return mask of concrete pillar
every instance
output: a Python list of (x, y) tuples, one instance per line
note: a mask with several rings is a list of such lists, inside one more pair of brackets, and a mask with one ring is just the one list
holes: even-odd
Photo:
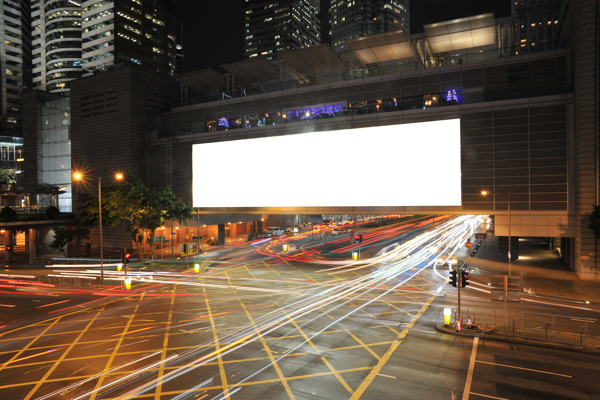
[[(498, 236), (498, 258), (503, 261), (508, 261), (508, 236)], [(519, 238), (517, 237), (511, 236), (511, 260), (515, 262), (518, 258), (520, 253), (519, 250)]]
[(39, 230), (31, 228), (33, 229), (29, 229), (28, 233), (29, 261), (31, 265), (34, 261), (34, 258), (38, 258), (38, 231)]
[(225, 243), (225, 225), (223, 224), (218, 224), (218, 231), (217, 235), (218, 239), (218, 245), (224, 245)]

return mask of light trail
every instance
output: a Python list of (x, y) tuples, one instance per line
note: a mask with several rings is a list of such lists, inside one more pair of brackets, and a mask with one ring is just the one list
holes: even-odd
[[(477, 218), (462, 216), (442, 223), (438, 226), (409, 240), (378, 256), (353, 263), (344, 262), (336, 268), (321, 271), (329, 274), (353, 272), (364, 270), (366, 274), (344, 281), (336, 279), (309, 286), (301, 291), (257, 288), (237, 285), (219, 285), (191, 280), (200, 277), (208, 280), (208, 275), (152, 273), (136, 273), (134, 280), (159, 284), (187, 285), (193, 287), (213, 287), (226, 289), (258, 291), (271, 294), (294, 295), (299, 299), (255, 318), (254, 325), (250, 323), (217, 338), (222, 347), (217, 350), (213, 341), (201, 342), (194, 348), (142, 367), (122, 375), (99, 388), (84, 393), (73, 399), (83, 399), (92, 395), (104, 397), (121, 385), (136, 385), (139, 380), (148, 379), (148, 373), (159, 366), (170, 367), (171, 371), (159, 378), (154, 378), (130, 389), (117, 397), (122, 399), (134, 397), (187, 373), (218, 358), (237, 350), (291, 323), (312, 313), (317, 313), (302, 323), (301, 328), (354, 301), (362, 301), (362, 304), (334, 320), (325, 319), (326, 325), (306, 340), (296, 346), (294, 350), (358, 311), (396, 291), (424, 270), (435, 264), (437, 259), (442, 253), (458, 249), (472, 230)], [(264, 367), (228, 389), (230, 395), (241, 389), (238, 385), (259, 373)], [(107, 373), (113, 374), (119, 367), (70, 386), (70, 390)], [(159, 325), (126, 333), (131, 334), (165, 328)], [(202, 387), (203, 383), (179, 395), (178, 398)], [(367, 299), (375, 290), (383, 292)], [(95, 273), (97, 271), (84, 271), (83, 276)], [(388, 286), (391, 279), (401, 279)], [(287, 355), (281, 355), (275, 362), (282, 360)], [(198, 323), (202, 317), (188, 323)], [(289, 332), (295, 332), (298, 328), (290, 328)], [(246, 278), (237, 281), (252, 281)], [(145, 357), (131, 362), (140, 362)], [(129, 291), (122, 296), (132, 295)], [(417, 270), (409, 272), (413, 267)], [(386, 290), (382, 285), (388, 285)], [(108, 275), (113, 275), (111, 270)]]

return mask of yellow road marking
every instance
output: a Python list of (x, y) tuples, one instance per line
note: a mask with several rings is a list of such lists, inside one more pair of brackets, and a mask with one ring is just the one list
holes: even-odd
[(87, 325), (80, 333), (77, 337), (71, 344), (63, 353), (58, 360), (54, 361), (53, 365), (51, 367), (41, 379), (37, 383), (31, 390), (25, 398), (24, 400), (30, 399), (40, 387), (48, 378), (51, 374), (59, 365), (66, 357), (69, 353), (75, 346), (81, 338), (87, 331), (96, 320), (100, 314), (104, 311), (104, 307), (98, 311), (94, 317), (89, 321)]
[(481, 361), (475, 361), (478, 363), (493, 365), (503, 367), (516, 369), (535, 372), (547, 374), (564, 377), (569, 378), (574, 378), (570, 375), (568, 375), (557, 373), (546, 371), (532, 369), (508, 365), (489, 362)]
[(161, 396), (162, 386), (162, 381), (164, 373), (165, 367), (164, 361), (166, 357), (170, 332), (170, 328), (172, 319), (173, 311), (175, 296), (175, 291), (178, 286), (173, 286), (172, 295), (170, 305), (170, 310), (168, 316), (165, 333), (164, 332), (163, 348), (161, 356), (161, 361), (158, 374), (157, 383), (155, 394), (155, 400), (160, 400)]
[(380, 360), (380, 356), (376, 354), (373, 350), (371, 350), (369, 346), (368, 346), (363, 342), (355, 335), (346, 330), (351, 337), (356, 341), (372, 355), (378, 360)]
[(221, 353), (221, 347), (220, 347), (216, 328), (207, 294), (206, 293), (206, 287), (203, 287), (204, 294), (206, 306), (209, 318), (210, 323), (212, 327), (213, 334), (213, 338), (215, 347), (221, 380), (223, 393), (224, 393), (224, 398), (229, 398), (229, 392), (228, 385), (222, 358)]
[(342, 385), (348, 392), (352, 394), (353, 392), (352, 388), (348, 385), (339, 373), (329, 362), (325, 357), (321, 357), (322, 360)]
[(375, 366), (350, 398), (350, 400), (357, 400), (361, 397), (377, 375), (378, 375), (383, 367), (408, 333), (408, 329), (412, 328), (416, 322), (427, 309), (437, 296), (437, 294), (432, 296), (423, 306), (420, 310), (403, 331), (399, 334), (398, 339), (396, 339), (388, 349), (384, 355)]
[(284, 388), (290, 399), (295, 399), (295, 398), (284, 375), (274, 357), (270, 348), (262, 335), (258, 330), (254, 321), (252, 317), (248, 311), (245, 305), (240, 298), (238, 299), (248, 318), (252, 325), (258, 333), (258, 337), (260, 342), (262, 343), (263, 347), (266, 352), (268, 357), (272, 364)]
[[(53, 317), (43, 321), (39, 321), (35, 323), (26, 325), (4, 332), (0, 333), (0, 338), (4, 337), (5, 335), (29, 328), (37, 326), (42, 326), (48, 324), (53, 324), (57, 317)], [(108, 301), (107, 303), (92, 305), (93, 306), (83, 308), (60, 316), (60, 318), (65, 318), (65, 317), (87, 311), (94, 308), (94, 307), (103, 306), (122, 300), (123, 299), (116, 299), (112, 301)]]
[(19, 358), (19, 356), (25, 352), (34, 343), (41, 337), (45, 335), (47, 331), (53, 327), (62, 317), (59, 317), (54, 320), (54, 322), (47, 326), (41, 333), (36, 336), (24, 347), (20, 350), (8, 361), (0, 366), (0, 371), (1, 371), (8, 365), (15, 360)]
[[(120, 346), (125, 338), (125, 336), (121, 336), (118, 340), (115, 346), (111, 355), (104, 368), (103, 373), (96, 384), (94, 391), (91, 393), (90, 400), (94, 400), (98, 394), (99, 389), (101, 388), (104, 381), (107, 375), (105, 373), (109, 371), (113, 361), (117, 354)], [(124, 333), (128, 330), (144, 297), (145, 293), (142, 293), (142, 295), (137, 303), (133, 312), (130, 316), (126, 325), (124, 329)]]

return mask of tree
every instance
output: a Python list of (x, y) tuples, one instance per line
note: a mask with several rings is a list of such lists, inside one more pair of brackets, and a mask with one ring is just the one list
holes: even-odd
[(58, 250), (66, 256), (66, 246), (72, 242), (76, 245), (80, 244), (83, 239), (89, 239), (89, 228), (84, 226), (80, 226), (75, 228), (62, 228), (60, 227), (54, 228), (54, 239), (50, 246), (50, 247)]
[(8, 206), (4, 206), (0, 212), (0, 219), (1, 219), (5, 222), (15, 222), (19, 220), (18, 215), (16, 211), (12, 208)]
[[(16, 211), (12, 208), (8, 206), (4, 206), (0, 212), (0, 219), (5, 222), (15, 222), (19, 220), (19, 217)], [(17, 230), (13, 229), (9, 229), (8, 239), (8, 243), (4, 245), (12, 247), (15, 242), (15, 238)], [(13, 251), (8, 251), (8, 260), (11, 261), (13, 260)]]
[(166, 221), (175, 220), (181, 224), (192, 217), (192, 211), (191, 207), (180, 199), (168, 188), (164, 188), (160, 190), (154, 190), (149, 193), (149, 206), (143, 222), (143, 225), (147, 232), (147, 236), (152, 252), (152, 257), (157, 259), (153, 243), (156, 229), (163, 225)]
[(50, 206), (46, 209), (45, 214), (48, 219), (49, 219), (53, 220), (58, 219), (61, 213), (60, 212), (58, 208), (54, 206)]
[(594, 205), (591, 213), (589, 213), (589, 222), (588, 226), (593, 232), (596, 238), (596, 239), (600, 238), (600, 205)]
[(591, 213), (588, 214), (589, 220), (588, 226), (594, 234), (596, 240), (594, 240), (594, 259), (595, 257), (594, 263), (597, 264), (598, 242), (599, 237), (600, 239), (600, 205), (594, 205)]
[[(125, 180), (103, 191), (102, 202), (102, 209), (103, 223), (112, 226), (125, 226), (137, 248), (139, 260), (144, 262), (143, 245), (145, 238), (150, 245), (154, 256), (154, 250), (152, 244), (156, 229), (166, 221), (172, 219), (182, 223), (192, 216), (192, 208), (176, 197), (170, 189), (152, 190), (148, 189), (139, 178), (126, 175)], [(98, 201), (89, 197), (85, 200), (86, 206), (84, 210), (88, 221), (94, 224), (98, 224)]]

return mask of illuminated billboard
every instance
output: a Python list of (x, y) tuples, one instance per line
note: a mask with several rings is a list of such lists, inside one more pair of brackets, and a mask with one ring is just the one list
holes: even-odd
[(193, 145), (193, 206), (202, 208), (229, 207), (239, 208), (284, 207), (373, 207), (416, 206), (461, 206), (460, 119), (447, 120), (288, 135), (263, 138), (226, 141)]

